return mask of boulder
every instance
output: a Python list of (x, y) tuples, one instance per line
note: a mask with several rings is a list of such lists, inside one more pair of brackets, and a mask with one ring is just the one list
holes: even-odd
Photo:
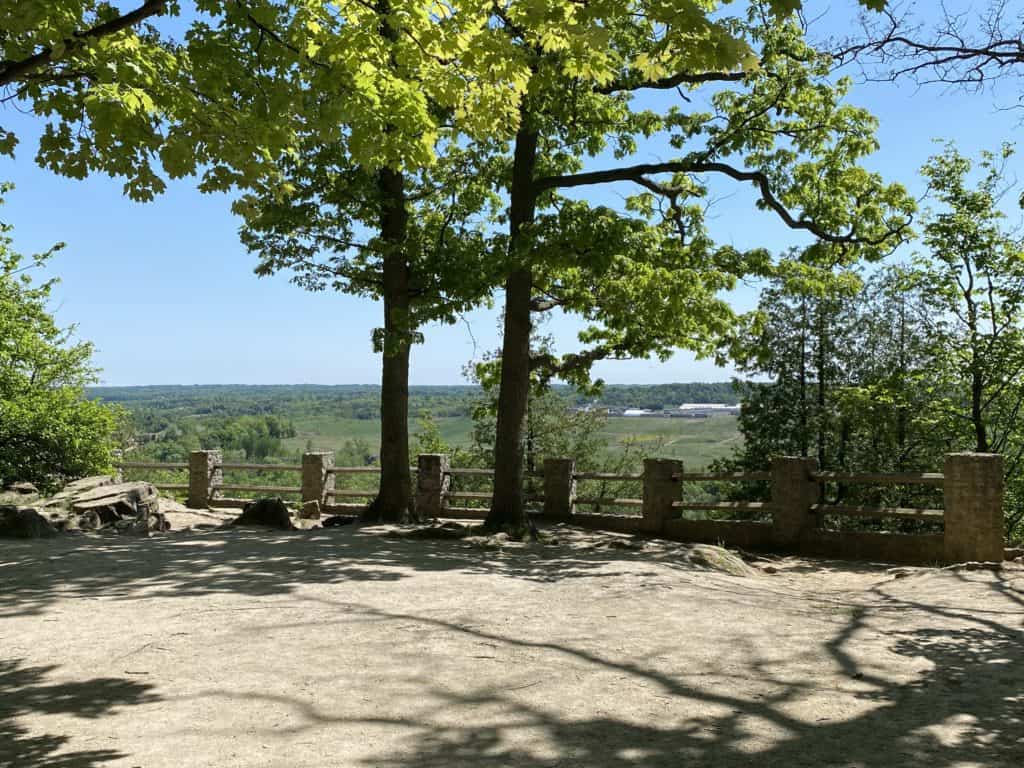
[(35, 509), (10, 506), (0, 507), (0, 537), (30, 539), (51, 537), (57, 535), (57, 530)]
[(324, 519), (322, 523), (323, 527), (335, 527), (353, 524), (358, 520), (358, 516), (354, 515), (334, 515)]
[(282, 530), (295, 530), (288, 508), (280, 498), (266, 498), (256, 500), (245, 505), (242, 513), (231, 524), (237, 526), (255, 526), (276, 528)]

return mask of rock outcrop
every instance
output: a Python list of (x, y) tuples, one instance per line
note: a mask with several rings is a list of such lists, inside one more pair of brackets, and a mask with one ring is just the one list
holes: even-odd
[(38, 502), (36, 506), (51, 527), (59, 531), (94, 531), (103, 530), (147, 536), (151, 532), (168, 530), (170, 526), (160, 509), (157, 489), (151, 483), (143, 482), (118, 483), (108, 476), (96, 476), (74, 481), (63, 488), (58, 494)]
[(37, 495), (39, 492), (35, 485), (29, 482), (14, 482), (4, 487), (4, 491), (24, 495)]

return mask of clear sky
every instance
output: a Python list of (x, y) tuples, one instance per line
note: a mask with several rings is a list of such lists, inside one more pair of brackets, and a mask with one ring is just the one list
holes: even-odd
[[(136, 204), (123, 197), (119, 180), (96, 176), (83, 181), (62, 179), (36, 167), (32, 159), (41, 121), (8, 108), (0, 116), (0, 122), (18, 133), (22, 142), (15, 160), (0, 158), (0, 178), (17, 184), (0, 213), (0, 219), (15, 225), (15, 247), (24, 253), (39, 252), (58, 240), (68, 244), (51, 265), (61, 280), (53, 305), (62, 324), (77, 323), (80, 337), (94, 341), (104, 384), (289, 383), (350, 384), (379, 382), (379, 360), (370, 345), (371, 329), (381, 324), (381, 306), (371, 301), (330, 293), (310, 294), (290, 284), (285, 274), (261, 279), (252, 274), (254, 260), (237, 241), (237, 220), (229, 213), (230, 198), (199, 194), (188, 181), (171, 183), (167, 193), (150, 204)], [(997, 90), (973, 95), (936, 86), (918, 88), (911, 84), (858, 84), (849, 99), (879, 116), (881, 149), (869, 162), (871, 168), (921, 194), (917, 169), (937, 148), (932, 139), (952, 139), (968, 155), (1021, 135), (1020, 112), (1000, 108), (1017, 102), (1017, 83), (1006, 82)], [(412, 384), (461, 383), (464, 364), (499, 345), (497, 310), (481, 308), (457, 326), (425, 328), (426, 342), (412, 352)], [(742, 247), (765, 246), (776, 252), (807, 241), (766, 213), (755, 211), (749, 187), (722, 186), (729, 194), (714, 207), (712, 231), (719, 239)], [(732, 372), (682, 352), (666, 363), (642, 360), (600, 363), (594, 373), (615, 384), (728, 379)], [(810, 3), (828, 12), (813, 30), (819, 36), (851, 30), (855, 17), (851, 2)], [(561, 316), (547, 326), (563, 350), (571, 349), (578, 322)], [(741, 311), (756, 304), (756, 288), (744, 286), (731, 297)], [(612, 203), (626, 187), (594, 193), (593, 201)], [(670, 153), (646, 149), (637, 160), (666, 159)], [(1011, 173), (1024, 161), (1013, 157)]]

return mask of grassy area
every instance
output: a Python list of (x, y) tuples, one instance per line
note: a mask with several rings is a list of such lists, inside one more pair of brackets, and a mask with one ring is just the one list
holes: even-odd
[[(678, 458), (689, 468), (705, 467), (710, 461), (732, 454), (740, 440), (735, 416), (717, 416), (707, 419), (610, 417), (605, 430), (612, 450), (621, 450), (626, 443), (632, 441), (641, 443), (641, 454)], [(364, 440), (374, 454), (379, 443), (379, 421), (344, 418), (333, 419), (295, 419), (298, 435), (284, 442), (287, 451), (303, 451), (310, 440), (315, 450), (340, 450), (348, 440)], [(469, 446), (473, 423), (469, 417), (437, 418), (443, 438), (452, 446)]]
[(737, 417), (724, 415), (703, 419), (628, 417), (609, 417), (605, 431), (614, 447), (620, 447), (629, 441), (640, 442), (642, 455), (682, 459), (686, 467), (694, 469), (705, 467), (713, 460), (731, 455), (739, 446), (741, 437), (737, 429)]

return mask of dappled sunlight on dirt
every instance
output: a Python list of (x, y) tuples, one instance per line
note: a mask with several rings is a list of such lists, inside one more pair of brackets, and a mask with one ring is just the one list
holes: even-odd
[(771, 564), (779, 573), (735, 576), (692, 564), (677, 543), (650, 541), (610, 546), (602, 534), (559, 531), (558, 544), (485, 548), (468, 542), (388, 539), (378, 527), (291, 532), (212, 530), (136, 540), (101, 537), (7, 544), (0, 558), (0, 641), (6, 666), (0, 669), (0, 766), (445, 766), (878, 766), (1019, 766), (1024, 755), (1024, 568), (1011, 565), (1001, 571), (916, 570), (897, 579), (885, 567), (779, 559)]

